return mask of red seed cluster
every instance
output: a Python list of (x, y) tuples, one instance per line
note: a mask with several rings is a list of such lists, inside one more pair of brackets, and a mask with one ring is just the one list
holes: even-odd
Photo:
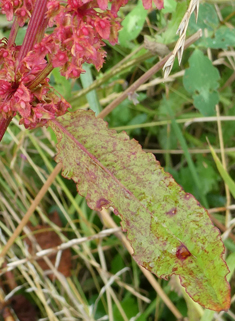
[(43, 80), (41, 84), (31, 91), (28, 86), (45, 67), (47, 63), (46, 60), (41, 60), (39, 64), (34, 62), (30, 64), (23, 61), (17, 71), (17, 59), (20, 47), (13, 46), (7, 49), (5, 42), (1, 41), (0, 46), (0, 114), (6, 118), (15, 116), (18, 113), (21, 117), (20, 124), (24, 124), (26, 128), (36, 128), (34, 127), (45, 125), (48, 120), (64, 114), (70, 106), (62, 97), (54, 93), (49, 83), (49, 79), (47, 78)]
[(21, 27), (23, 26), (25, 22), (29, 19), (34, 6), (35, 0), (2, 0), (0, 4), (1, 8), (1, 12), (6, 15), (8, 21), (12, 20), (14, 15), (18, 18), (18, 22)]
[[(110, 4), (105, 0), (69, 0), (65, 1), (53, 0), (1, 0), (0, 9), (10, 21), (15, 16), (14, 28), (21, 27), (29, 21), (29, 26), (32, 30), (36, 25), (37, 35), (32, 40), (31, 45), (27, 42), (27, 47), (9, 45), (3, 39), (0, 43), (0, 111), (5, 118), (11, 117), (18, 113), (21, 117), (21, 122), (28, 128), (44, 125), (48, 120), (65, 113), (69, 105), (64, 99), (53, 93), (47, 78), (40, 81), (34, 89), (30, 85), (48, 66), (59, 67), (61, 75), (67, 78), (78, 78), (83, 71), (82, 67), (84, 63), (94, 64), (98, 71), (103, 65), (106, 54), (103, 39), (107, 40), (112, 44), (117, 43), (120, 26), (120, 19), (117, 15), (119, 9), (126, 4), (129, 0), (112, 0)], [(36, 12), (44, 2), (46, 10), (42, 17)], [(151, 8), (152, 0), (142, 0), (146, 9)], [(163, 0), (153, 0), (159, 10), (163, 7)], [(54, 27), (52, 34), (45, 34), (47, 26)], [(37, 20), (39, 16), (44, 18), (41, 21)], [(35, 17), (30, 20), (30, 16)]]

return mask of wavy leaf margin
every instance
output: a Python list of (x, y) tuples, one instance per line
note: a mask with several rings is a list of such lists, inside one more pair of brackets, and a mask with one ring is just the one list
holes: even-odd
[(100, 211), (104, 207), (114, 207), (114, 213), (122, 217), (122, 229), (127, 232), (127, 236), (134, 251), (133, 257), (136, 262), (159, 277), (166, 279), (171, 275), (179, 275), (181, 283), (193, 300), (197, 302), (206, 308), (217, 311), (226, 310), (230, 307), (230, 287), (225, 277), (230, 272), (223, 258), (224, 248), (218, 229), (214, 227), (207, 212), (191, 194), (185, 193), (169, 174), (165, 172), (152, 154), (145, 153), (134, 139), (130, 140), (125, 132), (117, 134), (116, 131), (107, 128), (107, 123), (100, 119), (97, 119), (92, 111), (79, 110), (73, 113), (69, 113), (54, 120), (50, 120), (48, 124), (54, 131), (58, 140), (58, 153), (55, 160), (63, 165), (62, 175), (69, 179), (73, 179), (77, 186), (78, 193), (86, 198), (88, 206), (94, 210)]

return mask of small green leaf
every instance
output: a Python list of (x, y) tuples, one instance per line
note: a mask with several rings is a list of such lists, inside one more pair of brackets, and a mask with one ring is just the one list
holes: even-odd
[(53, 86), (61, 95), (67, 99), (71, 96), (71, 84), (69, 80), (62, 76), (61, 75), (59, 71), (59, 68), (54, 68), (52, 72), (53, 78), (54, 76), (55, 84), (54, 83)]
[(192, 96), (194, 100), (194, 104), (197, 109), (205, 116), (210, 116), (215, 114), (215, 106), (219, 101), (219, 95), (216, 89), (218, 88), (220, 76), (218, 71), (213, 65), (209, 58), (203, 55), (203, 53), (199, 50), (195, 50), (189, 60), (190, 67), (186, 70), (184, 75), (183, 82), (185, 88)]
[(191, 194), (185, 193), (169, 174), (164, 171), (153, 155), (143, 152), (137, 141), (129, 139), (125, 132), (117, 134), (115, 130), (109, 130), (106, 123), (102, 119), (97, 119), (92, 111), (77, 110), (73, 113), (69, 113), (54, 120), (50, 120), (48, 124), (55, 132), (58, 140), (56, 162), (63, 164), (63, 177), (74, 179), (78, 192), (86, 198), (88, 206), (94, 210), (99, 211), (103, 208), (114, 207), (114, 213), (120, 216), (122, 228), (126, 232), (134, 252), (133, 256), (137, 263), (158, 276), (167, 279), (171, 274), (179, 275), (181, 283), (193, 300), (208, 308), (218, 311), (228, 309), (230, 304), (230, 289), (226, 279), (228, 272), (227, 266), (223, 259), (224, 247), (218, 231), (213, 225), (206, 211)]
[(146, 18), (148, 13), (148, 11), (144, 9), (142, 2), (143, 1), (139, 1), (137, 5), (125, 18), (122, 23), (123, 27), (119, 33), (119, 40), (120, 44), (124, 47), (129, 47), (130, 45), (129, 41), (136, 39), (137, 37), (140, 33), (143, 27)]
[(235, 30), (233, 29), (229, 29), (228, 27), (224, 26), (222, 26), (216, 31), (215, 36), (214, 38), (207, 38), (206, 41), (206, 45), (211, 48), (216, 49), (227, 49), (229, 45), (230, 46), (234, 46), (235, 42)]
[[(88, 102), (90, 107), (95, 113), (97, 116), (101, 110), (100, 105), (96, 91), (97, 90), (91, 90), (86, 96)], [(90, 86), (93, 82), (93, 78), (91, 70), (91, 65), (87, 64), (85, 64), (84, 63), (83, 68), (86, 72), (85, 73), (80, 75), (81, 83), (82, 81), (83, 88), (86, 88)]]
[(176, 10), (177, 2), (174, 0), (164, 0), (164, 8), (160, 11), (163, 13), (161, 14), (172, 13)]

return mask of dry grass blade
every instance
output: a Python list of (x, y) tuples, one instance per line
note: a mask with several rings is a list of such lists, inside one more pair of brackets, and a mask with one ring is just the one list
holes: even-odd
[(72, 247), (79, 244), (89, 241), (98, 239), (106, 237), (111, 234), (118, 232), (118, 231), (122, 229), (117, 227), (118, 228), (113, 228), (104, 230), (97, 234), (90, 236), (86, 237), (82, 237), (78, 239), (73, 239), (56, 247), (52, 248), (50, 248), (38, 251), (35, 255), (36, 256), (29, 257), (19, 260), (17, 260), (7, 264), (7, 268), (4, 268), (2, 272), (1, 270), (0, 273), (1, 273), (12, 270), (14, 268), (18, 266), (26, 263), (30, 261), (34, 261), (39, 259), (45, 256), (48, 256), (54, 253), (56, 253)]
[(193, 12), (195, 13), (196, 19), (197, 21), (199, 9), (199, 0), (191, 0), (188, 8), (184, 15), (184, 16), (178, 28), (177, 33), (178, 35), (179, 33), (179, 38), (171, 55), (163, 67), (164, 74), (164, 78), (168, 77), (172, 69), (176, 55), (178, 56), (178, 60), (180, 65), (182, 59), (185, 43), (186, 36), (186, 32), (188, 27), (189, 20)]
[[(159, 295), (167, 306), (176, 317), (177, 319), (181, 319), (182, 317), (181, 313), (178, 310), (170, 300), (166, 294), (164, 292), (152, 274), (144, 268), (140, 267), (140, 268), (143, 273), (155, 290)], [(110, 227), (108, 228), (113, 228), (117, 227), (117, 226), (108, 213), (107, 210), (103, 209), (100, 213), (105, 226)], [(116, 237), (120, 238), (130, 254), (134, 253), (133, 252), (132, 248), (129, 242), (122, 232), (118, 232)]]
[(3, 249), (0, 254), (0, 257), (4, 257), (10, 248), (13, 244), (15, 240), (21, 232), (22, 230), (29, 220), (32, 214), (35, 210), (38, 205), (50, 186), (59, 172), (60, 172), (61, 168), (58, 164), (56, 167), (56, 170), (49, 176), (47, 181), (44, 185), (40, 191), (32, 204), (29, 208), (27, 212), (21, 222), (17, 227), (15, 231)]

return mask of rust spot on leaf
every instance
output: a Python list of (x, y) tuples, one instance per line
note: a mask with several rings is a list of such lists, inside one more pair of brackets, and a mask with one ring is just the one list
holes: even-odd
[(173, 216), (177, 213), (177, 208), (173, 207), (172, 209), (167, 212), (166, 211), (166, 215)]
[(178, 248), (176, 252), (176, 254), (177, 258), (181, 260), (182, 261), (184, 261), (187, 257), (191, 256), (191, 254), (187, 248), (186, 249), (185, 245), (181, 244)]
[(105, 206), (109, 204), (109, 201), (107, 199), (103, 198), (99, 199), (96, 203), (96, 208), (99, 209), (100, 209)]

